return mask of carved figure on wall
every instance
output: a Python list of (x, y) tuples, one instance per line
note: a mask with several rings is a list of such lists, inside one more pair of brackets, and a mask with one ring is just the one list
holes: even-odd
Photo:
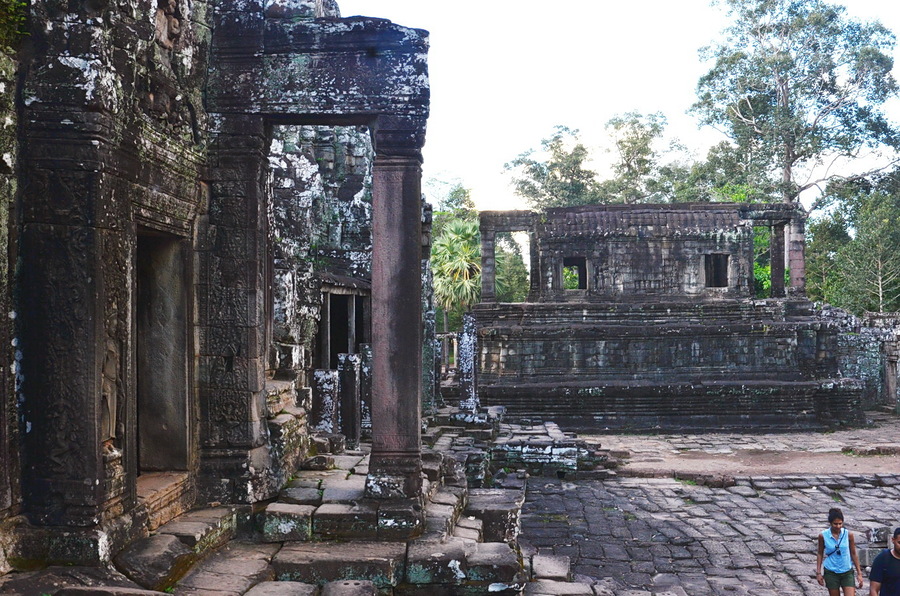
[(159, 0), (155, 21), (156, 29), (156, 39), (157, 43), (166, 49), (173, 50), (177, 42), (181, 32), (181, 22), (178, 16), (178, 8), (175, 0)]
[(107, 317), (105, 346), (101, 374), (101, 442), (114, 441), (119, 436), (122, 425), (119, 421), (118, 409), (119, 405), (118, 395), (120, 386), (119, 371), (120, 355), (121, 351), (116, 337), (118, 309), (113, 305)]

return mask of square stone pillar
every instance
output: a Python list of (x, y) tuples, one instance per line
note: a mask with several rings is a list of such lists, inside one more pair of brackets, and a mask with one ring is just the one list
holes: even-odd
[(785, 223), (780, 223), (772, 225), (770, 240), (770, 293), (771, 297), (784, 297), (785, 293), (784, 277), (785, 267), (784, 251), (785, 249)]
[(421, 160), (417, 151), (404, 155), (384, 155), (377, 146), (373, 174), (372, 338), (373, 360), (373, 379), (371, 411), (373, 440), (366, 494), (373, 499), (419, 497), (422, 487), (420, 426), (421, 422), (422, 343), (421, 266)]
[(481, 302), (496, 302), (495, 277), (496, 268), (495, 247), (495, 232), (492, 230), (482, 229), (481, 234)]
[(805, 272), (805, 223), (804, 218), (796, 217), (791, 220), (788, 232), (788, 258), (790, 282), (790, 294), (796, 296), (805, 296), (805, 285), (806, 281)]

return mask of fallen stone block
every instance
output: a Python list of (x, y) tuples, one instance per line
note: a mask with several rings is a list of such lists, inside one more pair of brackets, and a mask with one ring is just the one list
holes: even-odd
[(420, 535), (425, 531), (426, 523), (426, 515), (421, 503), (417, 498), (407, 500), (398, 500), (383, 502), (378, 505), (378, 519), (377, 536), (379, 540), (404, 540)]
[(186, 573), (196, 559), (194, 552), (177, 537), (170, 534), (158, 534), (132, 543), (117, 555), (114, 560), (116, 567), (128, 577), (143, 587), (153, 590), (163, 590), (171, 586)]
[(306, 541), (311, 538), (312, 530), (312, 520), (316, 507), (309, 505), (299, 505), (287, 503), (275, 502), (267, 506), (261, 517), (261, 529), (263, 540), (267, 542), (302, 541)]

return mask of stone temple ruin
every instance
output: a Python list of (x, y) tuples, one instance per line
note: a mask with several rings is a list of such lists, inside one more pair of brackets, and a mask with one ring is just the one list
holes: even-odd
[[(862, 407), (881, 403), (896, 404), (896, 342), (893, 331), (869, 327), (855, 349), (847, 350), (847, 331), (860, 332), (860, 322), (841, 321), (803, 298), (802, 209), (782, 204), (675, 204), (598, 206), (551, 209), (542, 214), (527, 212), (482, 212), (482, 301), (474, 309), (479, 347), (477, 355), (478, 393), (483, 404), (505, 406), (510, 413), (550, 419), (574, 428), (685, 428), (810, 427), (862, 423)], [(530, 251), (530, 292), (524, 304), (497, 303), (494, 297), (494, 244), (499, 233), (528, 232)], [(772, 298), (754, 299), (754, 226), (771, 232)], [(791, 287), (784, 288), (785, 259), (790, 263)], [(565, 272), (572, 278), (568, 288), (563, 280)]]
[[(367, 17), (341, 18), (334, 0), (123, 0), (119, 3), (46, 1), (31, 5), (30, 33), (17, 57), (0, 52), (0, 238), (10, 257), (0, 279), (0, 300), (10, 315), (0, 327), (3, 348), (0, 456), (0, 575), (48, 565), (115, 567), (144, 588), (169, 589), (194, 562), (238, 532), (271, 543), (288, 543), (272, 561), (276, 577), (321, 585), (378, 560), (375, 572), (358, 572), (383, 592), (420, 593), (451, 585), (461, 593), (519, 593), (524, 577), (514, 538), (525, 480), (512, 474), (489, 487), (488, 450), (502, 467), (547, 469), (563, 478), (591, 457), (551, 421), (495, 441), (497, 408), (479, 412), (474, 391), (459, 402), (465, 413), (436, 413), (434, 324), (427, 259), (430, 213), (421, 196), (421, 155), (429, 106), (426, 32)], [(582, 209), (483, 215), (484, 301), (476, 310), (479, 338), (464, 345), (480, 352), (480, 399), (518, 413), (626, 427), (671, 422), (733, 425), (763, 421), (820, 422), (841, 407), (853, 412), (896, 393), (881, 382), (897, 374), (892, 320), (867, 327), (838, 313), (820, 313), (798, 297), (751, 300), (749, 236), (752, 225), (802, 226), (801, 215), (781, 205)], [(532, 288), (526, 305), (494, 303), (491, 252), (495, 232), (526, 230), (532, 237)], [(567, 290), (559, 282), (564, 267), (576, 271), (581, 289)], [(0, 592), (22, 593), (0, 576)], [(852, 341), (837, 331), (860, 326)], [(799, 260), (790, 274), (803, 279)], [(435, 423), (423, 432), (423, 414)]]

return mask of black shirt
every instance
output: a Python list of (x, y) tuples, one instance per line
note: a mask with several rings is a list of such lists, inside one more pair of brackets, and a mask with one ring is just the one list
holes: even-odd
[(879, 596), (900, 596), (900, 560), (893, 556), (890, 549), (885, 549), (874, 560), (872, 566), (869, 579), (872, 581), (881, 582), (881, 588)]

